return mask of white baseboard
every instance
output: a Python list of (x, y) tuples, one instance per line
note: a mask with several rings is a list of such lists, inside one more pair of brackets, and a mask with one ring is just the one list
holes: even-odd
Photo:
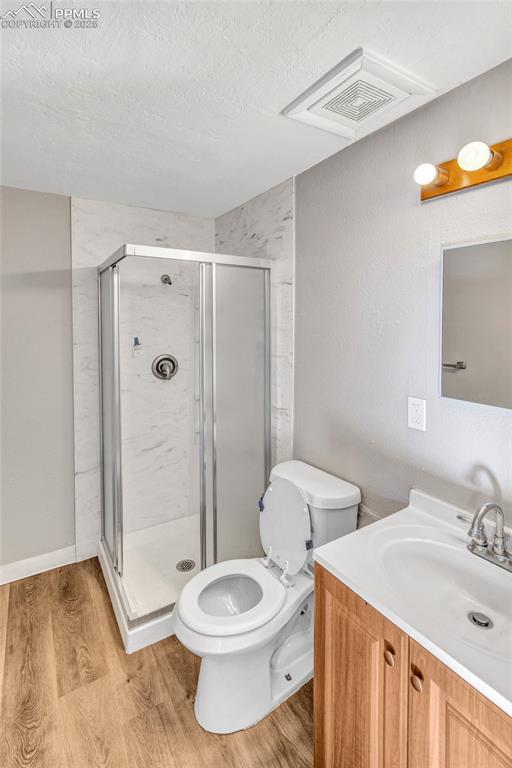
[(75, 545), (33, 557), (17, 561), (0, 566), (0, 584), (5, 584), (75, 562), (76, 558)]
[(123, 643), (127, 653), (131, 653), (164, 639), (174, 634), (174, 624), (172, 612), (161, 615), (134, 628), (129, 628), (124, 608), (106, 557), (103, 547), (103, 543), (99, 542), (98, 557)]

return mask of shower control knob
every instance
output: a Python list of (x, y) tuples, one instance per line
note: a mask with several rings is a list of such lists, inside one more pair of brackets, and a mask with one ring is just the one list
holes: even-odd
[(175, 376), (178, 370), (178, 362), (176, 358), (168, 353), (157, 357), (153, 360), (152, 367), (152, 371), (155, 376), (156, 377), (163, 380), (169, 380), (174, 376)]

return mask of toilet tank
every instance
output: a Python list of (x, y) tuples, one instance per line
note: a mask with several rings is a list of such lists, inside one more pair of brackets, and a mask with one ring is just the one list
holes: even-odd
[(294, 460), (278, 464), (271, 470), (270, 481), (275, 477), (285, 478), (301, 489), (308, 502), (312, 529), (313, 548), (315, 548), (355, 530), (357, 526), (358, 506), (361, 500), (360, 489), (356, 486), (324, 471), (300, 461)]

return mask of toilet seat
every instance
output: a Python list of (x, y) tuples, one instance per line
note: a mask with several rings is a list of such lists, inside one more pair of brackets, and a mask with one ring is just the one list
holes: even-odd
[[(223, 562), (210, 566), (193, 577), (182, 590), (178, 604), (178, 610), (183, 623), (200, 634), (212, 636), (227, 636), (241, 634), (258, 628), (271, 620), (281, 609), (285, 603), (287, 590), (272, 573), (272, 571), (264, 567), (260, 561), (251, 559), (238, 559)], [(248, 610), (238, 614), (218, 616), (206, 612), (200, 607), (199, 600), (202, 592), (209, 586), (220, 579), (236, 575), (250, 578), (261, 588), (262, 596), (258, 603)]]

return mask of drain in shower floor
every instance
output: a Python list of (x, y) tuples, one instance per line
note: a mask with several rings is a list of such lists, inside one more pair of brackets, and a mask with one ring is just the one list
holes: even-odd
[(181, 572), (186, 572), (190, 571), (194, 569), (196, 565), (195, 561), (191, 559), (184, 559), (179, 561), (176, 565), (176, 569)]

